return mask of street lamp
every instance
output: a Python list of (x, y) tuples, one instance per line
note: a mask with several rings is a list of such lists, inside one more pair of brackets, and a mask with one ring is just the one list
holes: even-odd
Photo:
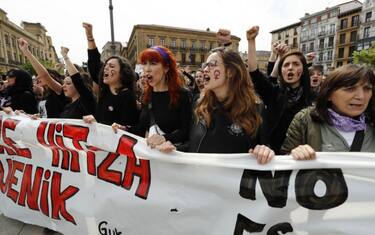
[(112, 0), (109, 0), (109, 6), (110, 18), (111, 34), (111, 47), (112, 55), (115, 55), (115, 50), (114, 33), (113, 16), (113, 9)]

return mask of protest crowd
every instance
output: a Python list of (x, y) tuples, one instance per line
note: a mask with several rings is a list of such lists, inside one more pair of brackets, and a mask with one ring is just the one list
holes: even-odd
[(138, 75), (127, 60), (119, 56), (112, 56), (102, 61), (95, 41), (93, 26), (88, 23), (83, 23), (83, 32), (87, 37), (88, 72), (84, 71), (70, 60), (68, 48), (62, 47), (61, 53), (65, 66), (65, 75), (45, 68), (29, 50), (27, 41), (22, 38), (17, 39), (19, 48), (29, 61), (36, 72), (35, 77), (21, 69), (12, 69), (8, 71), (1, 87), (0, 105), (3, 111), (11, 115), (27, 114), (32, 120), (43, 118), (80, 119), (87, 123), (100, 123), (112, 126), (114, 134), (121, 130), (146, 138), (147, 146), (167, 154), (176, 151), (200, 153), (249, 153), (249, 157), (256, 158), (258, 164), (267, 164), (277, 155), (290, 155), (296, 160), (316, 160), (316, 152), (375, 152), (375, 102), (373, 94), (375, 87), (375, 76), (373, 70), (361, 65), (345, 65), (325, 74), (321, 66), (313, 64), (314, 54), (306, 55), (281, 43), (273, 43), (266, 74), (257, 68), (256, 43), (259, 27), (255, 26), (249, 28), (246, 33), (248, 44), (248, 57), (245, 63), (238, 53), (229, 48), (231, 35), (229, 30), (221, 29), (217, 32), (217, 39), (221, 47), (212, 49), (205, 63), (196, 71), (188, 71), (178, 65), (172, 51), (163, 46), (154, 46), (146, 49), (137, 56), (143, 71)]

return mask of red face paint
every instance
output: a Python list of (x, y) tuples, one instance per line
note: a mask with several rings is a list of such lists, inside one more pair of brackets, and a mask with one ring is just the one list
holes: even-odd
[(214, 70), (214, 79), (217, 80), (219, 79), (220, 75), (221, 74), (219, 70)]

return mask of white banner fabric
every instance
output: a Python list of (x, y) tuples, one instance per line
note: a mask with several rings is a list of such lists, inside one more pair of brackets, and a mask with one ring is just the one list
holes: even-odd
[(276, 156), (268, 165), (259, 165), (249, 154), (201, 154), (176, 152), (163, 154), (146, 146), (144, 139), (123, 131), (115, 134), (111, 127), (99, 124), (85, 124), (79, 120), (44, 119), (32, 120), (24, 116), (12, 116), (1, 114), (0, 121), (0, 212), (9, 217), (28, 223), (51, 228), (64, 234), (102, 234), (131, 235), (154, 234), (172, 235), (211, 234), (300, 234), (304, 235), (343, 234), (371, 234), (375, 229), (375, 153), (317, 153), (317, 161), (295, 161), (289, 156)]

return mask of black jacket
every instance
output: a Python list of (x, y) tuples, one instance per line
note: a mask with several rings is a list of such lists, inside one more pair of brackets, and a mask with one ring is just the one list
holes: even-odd
[(215, 109), (211, 115), (211, 123), (209, 128), (204, 120), (200, 119), (197, 123), (194, 122), (190, 130), (190, 135), (188, 152), (211, 153), (247, 153), (250, 148), (254, 148), (258, 144), (262, 144), (261, 135), (261, 128), (259, 128), (256, 135), (252, 136), (247, 135), (242, 128), (231, 121), (221, 109)]
[[(296, 104), (288, 105), (288, 97), (287, 88), (281, 84), (275, 84), (271, 81), (262, 73), (258, 70), (249, 73), (254, 84), (256, 92), (259, 94), (265, 105), (265, 109), (263, 113), (263, 125), (266, 141), (277, 155), (285, 138), (287, 130), (295, 114), (304, 108), (311, 105), (309, 81), (309, 77), (301, 77), (301, 85), (303, 90), (303, 94)], [(304, 74), (308, 74), (305, 70)]]

